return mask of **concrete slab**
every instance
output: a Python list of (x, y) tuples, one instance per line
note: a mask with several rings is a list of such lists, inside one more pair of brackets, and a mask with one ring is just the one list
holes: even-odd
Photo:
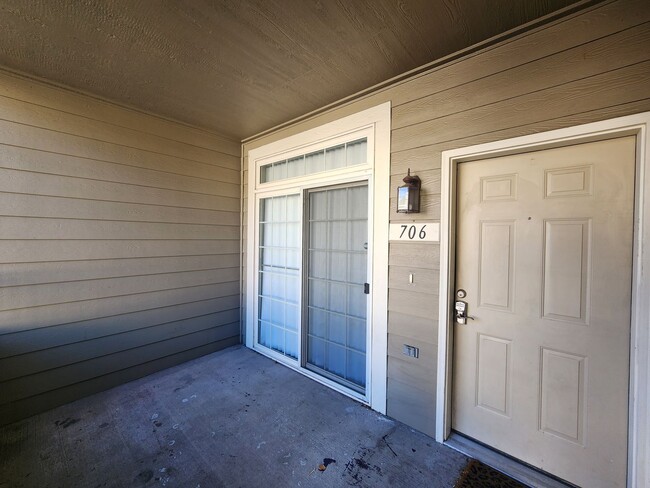
[[(452, 487), (468, 458), (407, 427), (244, 347), (236, 346), (55, 409), (37, 416), (0, 428), (0, 487), (105, 487), (176, 486), (193, 488), (232, 487)], [(329, 463), (322, 473), (317, 466)]]

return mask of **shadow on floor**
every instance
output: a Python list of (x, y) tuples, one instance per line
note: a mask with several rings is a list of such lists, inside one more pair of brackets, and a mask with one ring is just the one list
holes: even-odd
[(467, 464), (468, 458), (407, 427), (244, 347), (235, 346), (7, 426), (0, 428), (0, 487), (110, 487), (171, 486), (194, 488), (231, 487), (452, 487)]

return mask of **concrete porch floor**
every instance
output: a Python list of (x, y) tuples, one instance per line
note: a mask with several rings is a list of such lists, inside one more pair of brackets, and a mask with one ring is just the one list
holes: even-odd
[[(232, 487), (453, 487), (468, 458), (411, 429), (242, 346), (235, 346), (63, 406), (19, 422), (0, 428), (0, 487), (108, 487), (173, 486), (193, 488)], [(335, 460), (322, 473), (317, 468), (327, 458)]]

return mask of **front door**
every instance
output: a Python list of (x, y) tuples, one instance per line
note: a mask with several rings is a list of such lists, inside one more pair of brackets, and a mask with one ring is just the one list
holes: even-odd
[(456, 288), (467, 304), (468, 323), (454, 325), (454, 348), (452, 429), (572, 483), (587, 487), (613, 487), (626, 485), (630, 325), (633, 235), (635, 136), (458, 164)]

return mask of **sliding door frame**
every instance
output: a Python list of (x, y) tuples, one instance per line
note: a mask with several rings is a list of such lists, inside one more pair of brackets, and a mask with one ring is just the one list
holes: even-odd
[[(248, 156), (248, 206), (246, 256), (246, 309), (245, 342), (246, 346), (272, 358), (311, 378), (361, 402), (382, 413), (386, 413), (388, 260), (389, 175), (390, 159), (390, 104), (386, 103), (309, 130), (250, 150)], [(302, 355), (300, 343), (298, 361), (294, 360), (261, 345), (257, 342), (259, 242), (259, 202), (261, 198), (280, 195), (300, 194), (304, 202), (306, 190), (337, 185), (351, 185), (367, 181), (369, 190), (368, 241), (368, 279), (370, 290), (367, 320), (367, 366), (365, 395), (357, 392), (301, 366)], [(367, 163), (289, 179), (260, 183), (260, 168), (265, 164), (322, 149), (343, 142), (356, 140), (361, 137), (367, 138)], [(299, 306), (304, 307), (302, 293)], [(304, 226), (305, 215), (300, 215)], [(304, 270), (302, 266), (299, 275), (303, 276)]]
[[(311, 208), (310, 195), (314, 193), (331, 190), (346, 189), (366, 186), (370, 191), (371, 185), (367, 178), (361, 180), (332, 185), (318, 186), (305, 189), (303, 193), (302, 246), (302, 300), (301, 305), (302, 331), (306, 334), (300, 334), (301, 340), (300, 349), (301, 353), (300, 362), (301, 367), (327, 378), (358, 394), (361, 399), (365, 397), (366, 386), (369, 382), (369, 375), (371, 368), (369, 351), (371, 347), (370, 336), (368, 332), (368, 326), (372, 313), (372, 301), (369, 295), (366, 300), (365, 326), (366, 330), (365, 351), (365, 373), (366, 385), (361, 387), (337, 375), (315, 365), (310, 366), (308, 354), (309, 346), (309, 274), (311, 231), (310, 226), (311, 220), (310, 216)], [(372, 248), (367, 245), (366, 262), (366, 274), (364, 283), (371, 283)], [(366, 239), (368, 244), (371, 233), (370, 225), (371, 207), (370, 195), (365, 205), (367, 206), (367, 220)], [(351, 386), (345, 386), (349, 382)]]

